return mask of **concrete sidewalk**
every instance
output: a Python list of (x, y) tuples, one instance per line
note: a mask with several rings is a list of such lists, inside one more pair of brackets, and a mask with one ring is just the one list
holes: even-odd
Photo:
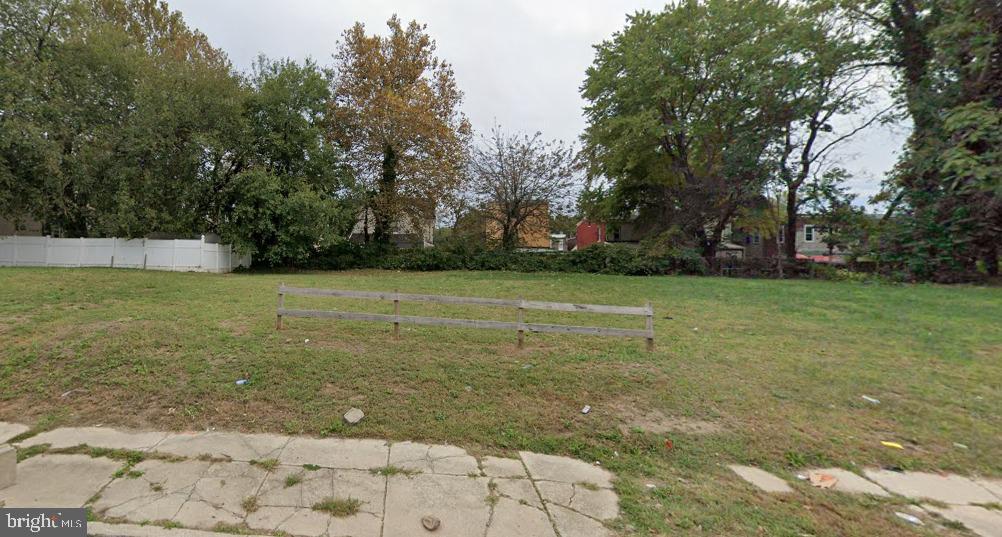
[[(7, 507), (90, 507), (101, 521), (92, 533), (103, 535), (178, 535), (158, 526), (268, 534), (282, 532), (297, 536), (389, 537), (423, 535), (497, 537), (507, 536), (584, 537), (612, 535), (604, 523), (618, 517), (618, 497), (612, 489), (613, 474), (588, 462), (521, 451), (518, 458), (475, 457), (455, 446), (353, 439), (328, 439), (220, 432), (180, 433), (123, 431), (105, 428), (58, 428), (21, 441), (18, 449), (48, 449), (19, 463), (17, 484), (0, 491), (0, 501)], [(120, 449), (143, 453), (143, 460), (131, 465), (123, 455), (76, 448), (83, 445), (93, 448)], [(441, 526), (430, 532), (422, 526), (423, 517), (437, 518)], [(156, 524), (144, 527), (121, 525), (116, 533), (116, 523)], [(22, 428), (1, 424), (15, 431)]]

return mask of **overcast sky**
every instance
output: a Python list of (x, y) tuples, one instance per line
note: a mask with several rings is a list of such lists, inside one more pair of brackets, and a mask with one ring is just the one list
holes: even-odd
[[(414, 19), (427, 25), (429, 34), (437, 41), (439, 57), (453, 64), (459, 86), (465, 93), (464, 110), (477, 131), (488, 130), (495, 120), (508, 130), (540, 131), (547, 137), (576, 141), (585, 126), (579, 89), (593, 57), (593, 46), (624, 26), (627, 14), (642, 9), (660, 10), (665, 0), (398, 0), (394, 2), (383, 0), (168, 0), (173, 9), (180, 10), (189, 24), (206, 34), (214, 45), (226, 51), (237, 69), (248, 70), (257, 54), (298, 59), (310, 57), (327, 66), (342, 32), (357, 20), (365, 23), (368, 33), (386, 34), (385, 21), (396, 12), (405, 22)], [(864, 198), (877, 192), (882, 175), (893, 166), (906, 134), (902, 127), (875, 127), (842, 148), (837, 157), (855, 176), (851, 186)]]

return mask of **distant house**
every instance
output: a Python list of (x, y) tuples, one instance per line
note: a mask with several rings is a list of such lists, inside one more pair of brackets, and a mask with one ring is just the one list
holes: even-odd
[(575, 242), (575, 249), (583, 249), (593, 244), (606, 242), (606, 226), (604, 222), (591, 222), (586, 217), (578, 222), (576, 227)]
[[(575, 239), (575, 249), (582, 249), (596, 243), (615, 243), (638, 244), (643, 237), (637, 225), (631, 221), (609, 226), (604, 222), (594, 222), (584, 217), (577, 225)], [(606, 228), (612, 228), (611, 234)]]
[(568, 239), (566, 234), (557, 232), (550, 234), (551, 249), (558, 251), (568, 251)]
[[(550, 233), (549, 205), (545, 202), (537, 202), (531, 213), (521, 224), (517, 230), (517, 242), (519, 248), (528, 249), (550, 249), (552, 245)], [(493, 217), (484, 217), (485, 233), (487, 241), (496, 243), (502, 240), (502, 229), (497, 220), (501, 210), (498, 206), (487, 207), (486, 211), (493, 213)]]
[[(828, 246), (824, 241), (824, 230), (811, 215), (800, 215), (798, 219), (796, 234), (796, 250), (798, 259), (809, 259), (819, 262), (839, 264), (845, 263), (845, 253), (836, 247), (830, 256)], [(731, 233), (730, 240), (745, 247), (745, 258), (758, 258), (783, 256), (785, 251), (786, 225), (780, 225), (772, 236), (767, 237), (762, 235), (759, 231), (737, 228)]]
[[(411, 214), (403, 213), (393, 222), (390, 243), (399, 248), (419, 248), (430, 247), (434, 245), (435, 219), (433, 215), (422, 217), (418, 217)], [(367, 208), (360, 212), (358, 219), (351, 233), (350, 240), (359, 243), (364, 242), (367, 234), (371, 239), (375, 232), (375, 218), (371, 208)]]
[[(757, 230), (728, 227), (724, 234), (724, 240), (718, 245), (716, 257), (734, 259), (773, 258), (784, 255), (785, 227), (781, 225), (770, 237)], [(803, 215), (798, 218), (797, 236), (797, 258), (837, 264), (845, 262), (845, 255), (837, 247), (830, 256), (828, 247), (824, 240), (823, 230), (811, 215)], [(612, 233), (608, 233), (605, 222), (595, 222), (584, 217), (576, 226), (575, 249), (582, 249), (594, 244), (605, 243), (637, 243), (641, 238), (636, 225), (630, 222), (619, 224)]]

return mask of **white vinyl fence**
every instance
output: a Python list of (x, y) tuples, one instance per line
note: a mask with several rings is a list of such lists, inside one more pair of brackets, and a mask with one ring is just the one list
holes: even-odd
[(101, 238), (61, 238), (18, 236), (0, 237), (0, 266), (79, 267), (133, 268), (170, 271), (229, 272), (239, 266), (249, 267), (251, 262), (250, 255), (241, 256), (233, 252), (231, 245), (206, 243), (203, 236), (201, 240), (168, 240)]

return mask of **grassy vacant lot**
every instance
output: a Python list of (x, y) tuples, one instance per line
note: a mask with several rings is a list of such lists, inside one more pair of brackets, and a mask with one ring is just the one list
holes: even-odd
[[(523, 448), (596, 460), (618, 473), (624, 518), (617, 528), (625, 534), (754, 535), (913, 535), (916, 530), (894, 519), (895, 501), (840, 496), (797, 483), (797, 495), (781, 497), (757, 494), (725, 469), (728, 463), (752, 463), (790, 478), (797, 470), (818, 464), (856, 469), (872, 465), (1002, 476), (1002, 288), (870, 285), (811, 281), (764, 281), (711, 278), (489, 273), (407, 273), (379, 272), (206, 275), (113, 270), (0, 269), (0, 418), (45, 426), (79, 424), (178, 429), (216, 428), (456, 443), (476, 453), (507, 453)], [(293, 285), (637, 305), (655, 304), (658, 351), (645, 353), (642, 340), (530, 334), (521, 352), (510, 332), (403, 326), (401, 340), (392, 340), (390, 324), (287, 318), (285, 331), (275, 331), (276, 286), (283, 281)], [(404, 304), (402, 312), (513, 320), (514, 312), (502, 309)], [(289, 297), (288, 307), (315, 305), (390, 313), (387, 303)], [(587, 324), (599, 320), (589, 315), (530, 312), (526, 320)], [(353, 405), (363, 409), (368, 417), (355, 428), (341, 425), (340, 415)], [(641, 328), (642, 318), (602, 317), (608, 324)], [(880, 446), (881, 439), (905, 444), (901, 451)], [(248, 375), (253, 383), (242, 388), (233, 382)], [(879, 398), (879, 406), (862, 401), (862, 394)]]

